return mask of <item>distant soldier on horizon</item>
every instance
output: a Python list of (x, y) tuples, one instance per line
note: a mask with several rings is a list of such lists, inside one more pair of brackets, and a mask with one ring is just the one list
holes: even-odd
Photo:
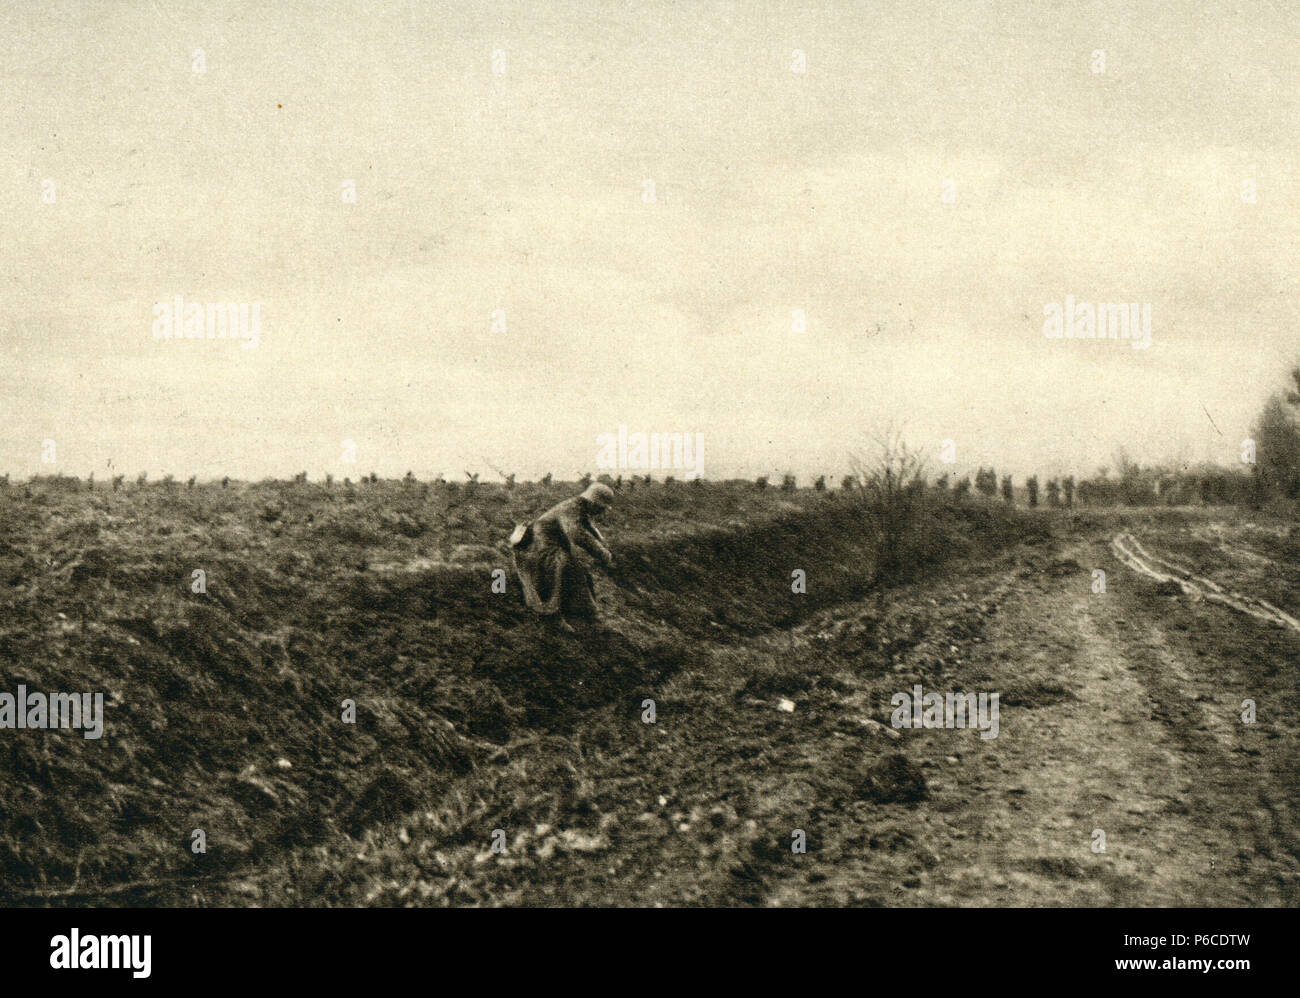
[(608, 569), (613, 563), (612, 555), (592, 519), (603, 514), (613, 502), (615, 494), (607, 485), (597, 483), (590, 486), (580, 495), (559, 503), (529, 524), (516, 527), (510, 539), (512, 561), (521, 584), (526, 605), (535, 612), (556, 622), (561, 631), (572, 632), (571, 619), (593, 621), (598, 617), (593, 578), (576, 554), (575, 547), (581, 547)]

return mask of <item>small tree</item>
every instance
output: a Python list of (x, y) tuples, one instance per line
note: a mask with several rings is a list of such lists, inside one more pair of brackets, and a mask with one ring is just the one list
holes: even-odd
[(1010, 505), (1014, 505), (1014, 496), (1012, 476), (1004, 475), (1001, 481), (1001, 490), (1004, 501)]
[(1026, 478), (1026, 488), (1028, 495), (1028, 503), (1031, 508), (1036, 508), (1038, 504), (1039, 483), (1036, 475)]
[(796, 477), (792, 474), (786, 473), (783, 477), (781, 488), (783, 492), (795, 492), (797, 485)]
[(971, 479), (967, 476), (958, 481), (954, 488), (954, 496), (960, 500), (965, 498), (970, 495), (972, 485)]
[(1060, 505), (1060, 484), (1056, 478), (1051, 478), (1046, 485), (1046, 489), (1047, 501), (1049, 508), (1058, 508)]
[(1292, 499), (1300, 498), (1300, 430), (1279, 396), (1275, 395), (1269, 398), (1252, 428), (1253, 437), (1256, 445), (1256, 460), (1252, 469), (1258, 498), (1280, 496)]
[(1075, 480), (1073, 476), (1066, 476), (1062, 481), (1062, 489), (1064, 494), (1065, 504), (1068, 507), (1073, 507), (1074, 502), (1075, 484)]
[(855, 476), (862, 485), (855, 493), (868, 537), (874, 548), (879, 576), (889, 579), (904, 577), (915, 561), (913, 548), (916, 534), (923, 519), (926, 507), (924, 469), (924, 461), (919, 452), (906, 444), (897, 428), (891, 426), (874, 437), (874, 453), (869, 456), (855, 456), (851, 462)]
[(758, 476), (755, 481), (755, 485), (760, 492), (767, 488), (769, 482), (768, 477), (764, 475), (765, 476)]
[(853, 475), (846, 475), (842, 478), (841, 485), (841, 489), (844, 491), (851, 491), (857, 486), (857, 478)]
[(819, 475), (814, 482), (814, 490), (821, 492), (826, 490), (826, 486), (825, 475)]

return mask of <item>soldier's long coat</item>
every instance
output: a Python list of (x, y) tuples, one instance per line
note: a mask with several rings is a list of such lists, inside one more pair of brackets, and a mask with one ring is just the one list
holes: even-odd
[(592, 618), (597, 615), (593, 578), (575, 554), (575, 547), (581, 547), (606, 565), (610, 562), (611, 556), (603, 537), (590, 519), (587, 501), (580, 496), (559, 503), (527, 526), (517, 527), (511, 538), (512, 561), (521, 584), (526, 605), (539, 614)]

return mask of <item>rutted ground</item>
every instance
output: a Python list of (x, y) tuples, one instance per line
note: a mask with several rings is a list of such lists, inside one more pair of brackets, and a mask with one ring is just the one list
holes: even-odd
[[(1086, 538), (1028, 545), (936, 584), (915, 586), (822, 612), (788, 630), (734, 646), (702, 646), (697, 660), (657, 688), (638, 691), (590, 731), (591, 742), (566, 760), (541, 752), (552, 777), (537, 788), (560, 802), (544, 823), (484, 811), (477, 836), (451, 847), (418, 819), (356, 860), (347, 879), (366, 888), (342, 894), (352, 903), (882, 905), (1293, 905), (1300, 901), (1295, 670), (1300, 661), (1300, 638), (1288, 628), (1183, 594), (1124, 566), (1110, 547), (1115, 528), (1089, 527)], [(890, 729), (889, 696), (919, 684), (927, 691), (1001, 692), (1000, 736), (984, 741), (973, 731)], [(488, 849), (488, 825), (504, 828), (509, 845), (505, 856)], [(638, 715), (643, 695), (657, 699), (657, 723), (644, 725)], [(1242, 700), (1257, 701), (1257, 723), (1241, 723)], [(789, 848), (796, 828), (807, 835), (806, 855)], [(1094, 568), (1107, 572), (1106, 592), (1093, 593)], [(1164, 540), (1159, 527), (1146, 526), (1148, 548)], [(527, 749), (510, 764), (527, 769)]]

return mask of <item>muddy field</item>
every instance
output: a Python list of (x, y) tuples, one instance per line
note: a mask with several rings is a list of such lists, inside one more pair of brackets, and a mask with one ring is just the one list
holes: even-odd
[[(758, 490), (750, 483), (659, 484), (625, 492), (604, 527), (617, 563), (597, 581), (604, 626), (573, 636), (547, 632), (521, 607), (516, 583), (491, 591), (510, 528), (575, 487), (461, 488), (416, 483), (151, 486), (115, 492), (53, 481), (0, 490), (0, 688), (104, 692), (105, 737), (93, 742), (74, 732), (0, 730), (0, 900), (9, 905), (1295, 905), (1300, 898), (1296, 668), (1300, 665), (1300, 538), (1285, 524), (1231, 509), (1012, 511), (1000, 504), (936, 498), (903, 578), (880, 578), (853, 498), (836, 492)], [(997, 737), (968, 729), (894, 727), (891, 697), (923, 690), (999, 694)], [(791, 592), (793, 571), (806, 572), (807, 593)], [(193, 570), (205, 571), (207, 593), (191, 591)], [(191, 850), (194, 830), (204, 830), (206, 853)]]

